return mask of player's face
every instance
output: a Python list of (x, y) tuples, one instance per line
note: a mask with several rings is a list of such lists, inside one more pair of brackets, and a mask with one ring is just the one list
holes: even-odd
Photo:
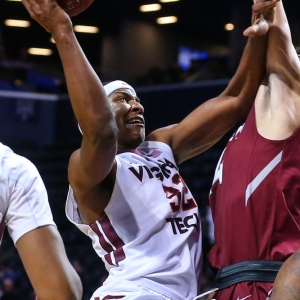
[(111, 107), (114, 114), (115, 118), (119, 131), (119, 135), (118, 140), (119, 148), (136, 148), (144, 141), (145, 137), (145, 123), (143, 115), (144, 113), (144, 109), (140, 102), (139, 98), (133, 95), (129, 89), (123, 88), (125, 89), (119, 89), (108, 96), (111, 102)]

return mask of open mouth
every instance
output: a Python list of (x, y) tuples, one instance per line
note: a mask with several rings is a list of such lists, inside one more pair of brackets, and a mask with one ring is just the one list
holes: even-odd
[(143, 118), (139, 117), (136, 117), (129, 119), (125, 122), (130, 125), (135, 125), (144, 126), (144, 122)]

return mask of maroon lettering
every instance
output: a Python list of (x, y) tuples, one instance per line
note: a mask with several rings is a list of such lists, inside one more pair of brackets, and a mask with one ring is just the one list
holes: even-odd
[(137, 171), (134, 167), (130, 167), (129, 169), (140, 181), (141, 183), (143, 179), (143, 167), (141, 166), (139, 166)]
[[(147, 172), (149, 179), (156, 178), (163, 182), (164, 178), (169, 178), (171, 175), (171, 170), (168, 168), (173, 168), (177, 169), (175, 165), (171, 162), (166, 159), (164, 160), (166, 161), (159, 160), (160, 163), (159, 166), (154, 167), (150, 168), (146, 165), (138, 166), (138, 168), (132, 167), (128, 169), (137, 177), (140, 182), (143, 182), (143, 178), (144, 174), (143, 169)], [(144, 157), (148, 160), (150, 159), (148, 158)]]
[(154, 177), (150, 169), (145, 165), (143, 166), (147, 173), (150, 179), (154, 178)]
[(177, 189), (171, 186), (166, 186), (162, 185), (168, 199), (171, 199), (175, 197), (177, 198), (177, 199), (176, 203), (175, 201), (169, 203), (174, 214), (175, 213), (180, 211), (181, 197), (182, 199), (180, 190)]
[(169, 223), (171, 223), (172, 228), (173, 232), (174, 235), (178, 234), (177, 233), (176, 229), (175, 224), (174, 218), (166, 218), (166, 222)]
[(181, 219), (183, 218), (175, 218), (175, 222), (177, 227), (180, 234), (183, 234), (188, 231), (188, 230), (185, 226), (183, 222), (185, 222)]
[[(197, 229), (198, 232), (200, 230), (199, 226), (200, 222), (199, 224), (199, 219), (198, 214), (194, 213), (194, 214), (189, 216), (184, 219), (184, 225), (188, 228), (193, 227)], [(193, 219), (194, 216), (196, 220), (196, 223), (190, 223), (189, 221)]]
[(160, 160), (158, 161), (162, 163), (161, 165), (160, 163), (160, 168), (163, 174), (166, 178), (169, 178), (171, 173), (171, 172), (168, 168), (171, 166), (167, 165), (169, 164), (164, 162)]
[(152, 167), (151, 170), (153, 172), (157, 179), (160, 179), (158, 180), (163, 181), (164, 179), (164, 177), (162, 173), (161, 173), (159, 168), (157, 167)]
[(182, 183), (183, 187), (182, 188), (182, 210), (185, 211), (190, 210), (196, 207), (197, 207), (197, 205), (194, 199), (192, 198), (185, 199), (189, 191), (187, 186), (185, 182), (179, 173), (175, 173), (172, 178), (172, 182), (177, 185), (181, 183)]
[(199, 232), (199, 218), (196, 212), (194, 214), (187, 216), (184, 218), (178, 218), (180, 217), (172, 218), (166, 218), (166, 222), (171, 224), (171, 227), (174, 235), (181, 234), (183, 234), (189, 231), (189, 228), (193, 227), (194, 228)]

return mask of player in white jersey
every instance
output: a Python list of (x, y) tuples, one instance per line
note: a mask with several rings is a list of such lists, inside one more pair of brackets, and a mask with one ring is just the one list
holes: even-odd
[[(84, 233), (91, 237), (95, 251), (103, 260), (110, 274), (101, 291), (95, 293), (95, 296), (106, 296), (106, 290), (111, 291), (111, 285), (115, 285), (115, 281), (132, 280), (135, 286), (143, 286), (153, 291), (158, 291), (172, 299), (189, 299), (198, 292), (198, 279), (200, 274), (201, 246), (200, 223), (197, 204), (178, 172), (171, 148), (164, 143), (148, 141), (141, 144), (135, 152), (125, 152), (116, 156), (117, 170), (115, 187), (108, 205), (95, 222), (89, 225), (81, 224), (72, 189), (70, 190), (67, 205), (67, 215)], [(114, 288), (114, 295), (120, 288), (119, 283)], [(168, 279), (162, 285), (162, 278)], [(152, 253), (145, 258), (147, 252)]]
[[(63, 66), (71, 102), (75, 114), (83, 134), (81, 147), (72, 154), (69, 164), (69, 175), (70, 189), (66, 207), (68, 216), (83, 232), (91, 237), (95, 249), (106, 265), (109, 275), (103, 286), (94, 293), (91, 300), (118, 299), (154, 299), (191, 300), (196, 296), (199, 289), (199, 279), (201, 260), (201, 236), (198, 211), (196, 203), (178, 172), (178, 165), (192, 157), (201, 153), (217, 142), (236, 122), (246, 115), (250, 108), (263, 76), (262, 64), (265, 58), (266, 37), (249, 37), (238, 71), (227, 88), (221, 95), (202, 104), (181, 122), (152, 132), (145, 138), (144, 109), (134, 89), (125, 82), (117, 80), (103, 86), (98, 77), (92, 69), (76, 39), (70, 18), (53, 0), (22, 0), (33, 19), (39, 22), (54, 38)], [(272, 12), (277, 0), (267, 1), (259, 0), (253, 13)], [(257, 21), (257, 17), (254, 13), (253, 22)]]
[(79, 277), (68, 260), (63, 243), (52, 217), (47, 194), (44, 184), (35, 166), (27, 159), (14, 153), (10, 148), (0, 143), (0, 219), (1, 223), (0, 234), (2, 240), (3, 232), (6, 226), (11, 237), (17, 249), (36, 294), (39, 300), (49, 300), (53, 299), (70, 300), (80, 300), (82, 295), (82, 289)]

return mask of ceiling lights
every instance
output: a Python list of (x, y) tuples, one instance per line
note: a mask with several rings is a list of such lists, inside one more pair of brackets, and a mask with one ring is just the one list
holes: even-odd
[(227, 23), (225, 26), (225, 30), (230, 31), (234, 30), (234, 24), (230, 23)]
[(48, 56), (52, 55), (52, 51), (51, 49), (41, 48), (29, 48), (28, 51), (29, 54), (33, 55)]
[(140, 6), (140, 11), (143, 12), (148, 12), (157, 11), (161, 9), (161, 5), (159, 4), (147, 4), (149, 5), (144, 5)]
[(6, 26), (17, 27), (28, 27), (30, 26), (30, 22), (25, 20), (18, 20), (8, 19), (4, 21), (4, 23)]
[[(149, 12), (158, 11), (162, 9), (162, 7), (160, 4), (154, 3), (153, 4), (149, 4), (140, 6), (140, 8), (139, 8), (141, 12)], [(161, 25), (165, 24), (169, 24), (176, 23), (178, 20), (179, 19), (175, 16), (163, 16), (165, 17), (160, 17), (156, 19), (156, 23)], [(162, 3), (172, 2), (176, 2), (180, 0), (158, 0)]]
[(161, 25), (165, 24), (169, 24), (176, 23), (178, 20), (179, 19), (175, 16), (165, 16), (167, 17), (162, 17), (157, 19), (157, 23)]
[(99, 32), (99, 28), (94, 26), (89, 26), (79, 25), (75, 25), (74, 27), (74, 31), (77, 32), (84, 33), (88, 33), (95, 34)]

